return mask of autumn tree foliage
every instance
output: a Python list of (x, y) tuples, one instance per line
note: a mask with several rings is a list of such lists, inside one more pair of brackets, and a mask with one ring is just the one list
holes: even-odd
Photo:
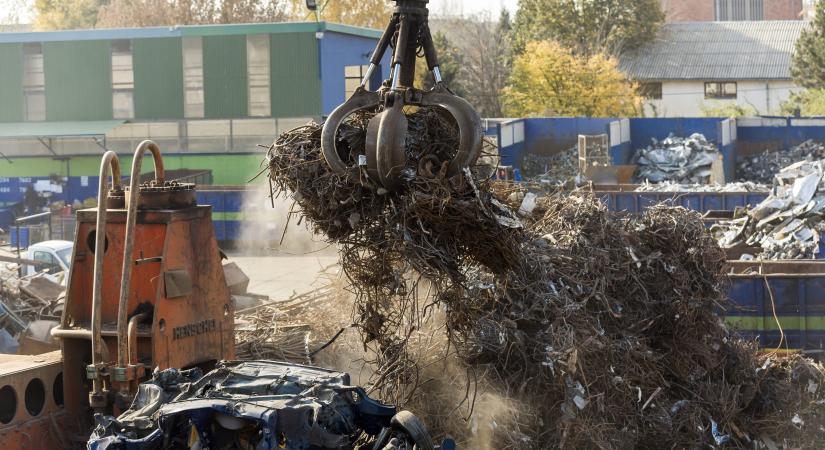
[[(320, 20), (362, 27), (381, 29), (385, 29), (389, 21), (392, 10), (392, 3), (385, 0), (318, 0), (318, 9)], [(305, 0), (291, 0), (293, 10), (296, 16), (302, 16), (306, 19), (314, 20), (314, 15), (305, 10)]]
[(34, 10), (36, 14), (34, 22), (34, 28), (39, 31), (52, 30), (75, 29), (82, 29), (95, 28), (97, 21), (97, 17), (102, 4), (102, 0), (35, 0), (34, 5)]
[(616, 58), (600, 54), (585, 57), (574, 55), (572, 50), (552, 41), (534, 41), (526, 44), (524, 53), (515, 58), (509, 86), (504, 94), (505, 110), (509, 117), (552, 116), (619, 117), (636, 115), (641, 105), (641, 99), (636, 92), (636, 86), (618, 69)]
[(289, 19), (290, 15), (289, 7), (279, 0), (223, 0), (219, 2), (211, 0), (113, 0), (101, 7), (97, 20), (96, 27), (101, 28), (160, 26), (241, 23), (277, 22)]
[(34, 10), (36, 14), (35, 25), (38, 30), (163, 26), (210, 24), (248, 23), (320, 20), (356, 26), (382, 29), (387, 25), (392, 5), (384, 0), (340, 0), (318, 1), (318, 13), (306, 9), (305, 0), (35, 0)]

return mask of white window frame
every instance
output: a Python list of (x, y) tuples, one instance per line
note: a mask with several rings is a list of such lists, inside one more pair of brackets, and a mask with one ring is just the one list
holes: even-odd
[(118, 119), (129, 119), (134, 118), (134, 78), (132, 44), (132, 40), (115, 40), (111, 43), (112, 97), (113, 118)]
[(45, 78), (42, 45), (39, 43), (26, 43), (23, 47), (23, 56), (24, 60), (23, 69), (23, 117), (25, 121), (46, 121), (46, 115)]
[(187, 118), (204, 118), (205, 112), (203, 70), (203, 54), (202, 37), (182, 37), (182, 47), (184, 94), (184, 116)]
[(255, 35), (247, 35), (246, 49), (247, 55), (247, 66), (248, 114), (251, 117), (271, 117), (270, 64), (270, 38), (268, 34), (257, 34)]
[(344, 95), (345, 99), (349, 99), (360, 85), (368, 69), (369, 65), (353, 65), (344, 67), (344, 87), (345, 91)]

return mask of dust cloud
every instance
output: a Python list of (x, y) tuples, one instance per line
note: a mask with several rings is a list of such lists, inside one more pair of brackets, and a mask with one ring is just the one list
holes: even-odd
[[(355, 328), (350, 328), (355, 310), (355, 299), (339, 272), (339, 277), (331, 282), (336, 293), (336, 308), (325, 308), (301, 319), (313, 330), (313, 346), (317, 347), (342, 328), (346, 329), (331, 345), (312, 359), (311, 364), (351, 373), (353, 385), (363, 386), (372, 397), (411, 411), (423, 420), (436, 442), (448, 436), (456, 440), (459, 447), (483, 450), (496, 450), (530, 443), (519, 428), (530, 421), (527, 405), (495, 388), (500, 385), (493, 371), (486, 373), (477, 372), (458, 356), (455, 347), (448, 343), (444, 310), (432, 310), (409, 337), (406, 346), (410, 362), (417, 367), (417, 375), (410, 378), (408, 384), (398, 385), (390, 395), (382, 398), (381, 392), (372, 391), (373, 384), (392, 367), (378, 367), (374, 343), (364, 344), (362, 335)], [(426, 283), (421, 282), (422, 304), (427, 304)]]
[(310, 253), (318, 253), (335, 254), (336, 248), (325, 242), (320, 235), (315, 235), (305, 222), (300, 220), (299, 207), (293, 204), (291, 199), (282, 197), (271, 199), (267, 189), (250, 189), (245, 192), (242, 208), (243, 218), (241, 222), (241, 236), (237, 245), (239, 250), (245, 253), (256, 255), (302, 255)]

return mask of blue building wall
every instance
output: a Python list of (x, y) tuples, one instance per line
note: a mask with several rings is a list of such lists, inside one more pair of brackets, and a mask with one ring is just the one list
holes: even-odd
[(734, 306), (729, 308), (726, 314), (726, 321), (735, 326), (748, 338), (759, 338), (759, 345), (764, 348), (785, 348), (821, 351), (825, 349), (825, 266), (825, 262), (794, 262), (789, 264), (800, 266), (789, 268), (798, 272), (787, 271), (786, 275), (774, 274), (732, 275), (729, 294)]
[[(331, 32), (327, 31), (319, 42), (320, 68), (322, 88), (322, 111), (326, 116), (339, 105), (345, 101), (345, 79), (344, 70), (345, 66), (368, 65), (373, 51), (377, 43), (377, 39)], [(373, 74), (370, 89), (376, 90), (382, 81), (390, 76), (390, 50), (384, 56), (380, 71)]]

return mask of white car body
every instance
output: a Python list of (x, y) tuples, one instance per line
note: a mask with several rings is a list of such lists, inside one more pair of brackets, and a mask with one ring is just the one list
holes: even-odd
[(29, 246), (23, 258), (43, 262), (43, 266), (35, 266), (28, 264), (24, 265), (23, 276), (32, 276), (39, 272), (47, 271), (44, 276), (57, 283), (64, 284), (68, 274), (71, 263), (73, 245), (73, 241), (55, 240), (50, 240), (37, 243)]

